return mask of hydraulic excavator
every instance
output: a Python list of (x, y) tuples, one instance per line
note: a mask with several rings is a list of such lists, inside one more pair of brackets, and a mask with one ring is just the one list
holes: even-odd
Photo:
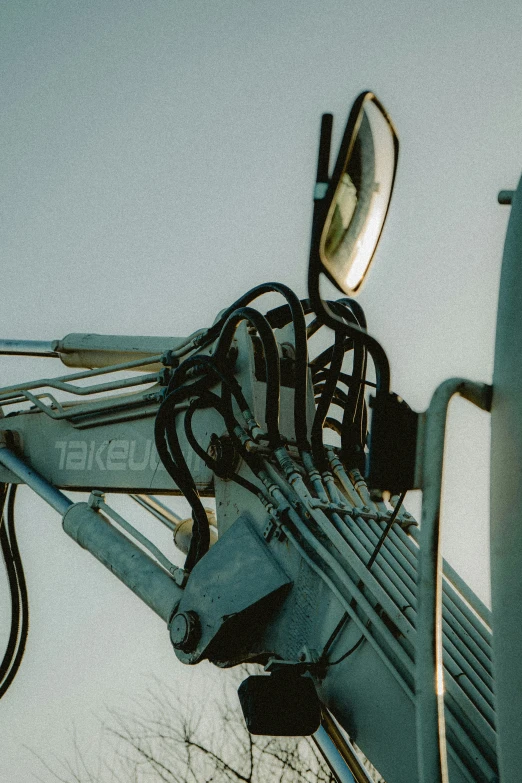
[[(359, 95), (350, 112), (336, 160), (331, 164), (332, 115), (323, 115), (315, 186), (307, 300), (301, 300), (283, 283), (260, 284), (223, 310), (210, 325), (184, 338), (72, 334), (53, 342), (0, 340), (0, 353), (46, 356), (69, 367), (68, 373), (0, 388), (0, 476), (3, 513), (0, 536), (12, 593), (12, 630), (0, 672), (0, 696), (10, 686), (21, 661), (27, 628), (27, 597), (14, 526), (15, 487), (25, 483), (58, 512), (65, 532), (109, 569), (166, 622), (177, 659), (191, 666), (205, 659), (222, 668), (250, 661), (265, 668), (241, 683), (239, 696), (248, 729), (255, 734), (312, 735), (339, 781), (369, 781), (353, 741), (389, 783), (521, 783), (522, 770), (522, 509), (520, 504), (522, 432), (522, 189), (500, 192), (499, 202), (512, 205), (501, 279), (493, 386), (457, 377), (437, 387), (427, 411), (417, 412), (392, 391), (390, 368), (384, 347), (372, 336), (357, 295), (367, 275), (389, 210), (400, 147), (392, 120), (373, 92)], [(446, 411), (454, 394), (492, 414), (491, 525), (492, 612), (483, 604), (441, 555), (440, 506)], [(170, 529), (187, 560), (181, 568), (108, 504), (104, 493), (126, 493)], [(191, 505), (192, 518), (181, 521), (165, 503), (169, 495), (183, 495)], [(405, 495), (411, 489), (423, 490), (421, 524), (406, 510)], [(342, 298), (327, 302), (319, 292), (322, 274), (335, 284)], [(280, 303), (268, 310), (256, 306), (264, 294), (279, 295)], [(67, 491), (90, 492), (87, 502), (72, 502)], [(208, 496), (215, 498), (215, 515), (202, 505)]]

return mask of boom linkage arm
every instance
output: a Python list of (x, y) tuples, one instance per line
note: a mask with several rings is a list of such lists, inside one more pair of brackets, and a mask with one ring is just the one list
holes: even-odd
[(4, 442), (0, 444), (0, 462), (55, 509), (62, 517), (63, 530), (82, 547), (93, 555), (168, 624), (181, 598), (182, 569), (178, 569), (170, 574), (111, 524), (109, 520), (87, 503), (74, 503), (63, 493), (58, 490), (30, 467), (7, 447)]

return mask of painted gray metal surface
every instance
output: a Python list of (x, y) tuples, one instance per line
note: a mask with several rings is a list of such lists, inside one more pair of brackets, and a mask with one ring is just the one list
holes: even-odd
[[(418, 547), (399, 527), (391, 533), (381, 554), (394, 566), (390, 574), (380, 567), (381, 553), (376, 563), (375, 575), (369, 574), (364, 565), (378, 537), (365, 520), (352, 523), (359, 531), (346, 530), (347, 539), (344, 546), (331, 525), (325, 528), (331, 540), (329, 544), (323, 539), (315, 545), (316, 554), (326, 545), (331, 562), (339, 562), (338, 577), (328, 568), (320, 575), (322, 561), (314, 556), (312, 532), (308, 530), (309, 554), (303, 559), (304, 549), (291, 531), (288, 541), (271, 538), (267, 545), (294, 583), (287, 598), (271, 619), (260, 639), (251, 639), (250, 655), (268, 651), (285, 660), (296, 660), (307, 651), (318, 657), (344, 611), (351, 608), (353, 616), (336, 640), (330, 656), (334, 660), (352, 647), (362, 634), (367, 638), (350, 657), (326, 670), (316, 683), (320, 697), (390, 783), (418, 780), (416, 749), (414, 673), (415, 630), (411, 623), (415, 618), (415, 597), (407, 621), (403, 613), (412, 596), (405, 593), (408, 567), (416, 575)], [(474, 656), (482, 655), (487, 666), (489, 659), (475, 639), (487, 650), (490, 643), (481, 636), (462, 609), (466, 605), (446, 581), (444, 611), (448, 701), (449, 768), (451, 783), (484, 783), (495, 778), (494, 732), (474, 705), (474, 699), (482, 699), (476, 688), (482, 688), (492, 699), (491, 678)], [(456, 662), (457, 651), (450, 638), (453, 627), (466, 642), (464, 649), (469, 666), (467, 676)], [(253, 512), (255, 501), (242, 498), (234, 500), (235, 484), (224, 482), (227, 486), (227, 506), (247, 506)], [(260, 533), (265, 525), (260, 503), (259, 513), (252, 517)], [(468, 611), (487, 638), (486, 628), (468, 607)], [(234, 554), (234, 562), (248, 563), (248, 558)], [(391, 579), (392, 574), (403, 580), (403, 585)], [(393, 623), (384, 621), (382, 611)], [(364, 579), (364, 591), (358, 584)], [(470, 757), (464, 764), (458, 759)], [(224, 496), (218, 492), (221, 504)], [(481, 678), (489, 681), (485, 687)], [(461, 723), (454, 717), (460, 714)], [(414, 577), (409, 583), (415, 587)]]
[(83, 548), (87, 550), (112, 572), (117, 578), (125, 584), (158, 615), (167, 623), (170, 619), (182, 595), (182, 591), (167, 572), (117, 529), (113, 527), (105, 517), (85, 503), (77, 503), (70, 507), (63, 518), (63, 530)]
[(493, 384), (491, 465), (491, 579), (494, 643), (494, 665), (497, 700), (498, 742), (501, 783), (520, 783), (522, 772), (522, 516), (521, 490), (522, 486), (522, 179), (513, 200), (504, 251), (500, 286)]
[(141, 549), (117, 530), (99, 513), (86, 503), (74, 503), (19, 457), (7, 448), (3, 446), (0, 450), (0, 461), (5, 465), (63, 517), (63, 527), (66, 533), (92, 554), (123, 582), (167, 623), (175, 607), (179, 602), (182, 592), (167, 572), (156, 563)]
[(0, 355), (23, 355), (30, 356), (51, 357), (58, 358), (58, 353), (54, 350), (54, 341), (40, 341), (26, 340), (2, 339), (0, 342)]
[[(156, 411), (145, 408), (143, 418), (112, 422), (95, 427), (80, 429), (64, 419), (55, 420), (38, 411), (3, 418), (1, 428), (18, 433), (22, 443), (24, 459), (56, 487), (90, 491), (94, 489), (110, 491), (144, 492), (180, 494), (178, 489), (159, 459), (154, 442), (154, 416)], [(186, 448), (188, 463), (200, 492), (210, 493), (212, 485), (212, 473), (191, 449)], [(202, 442), (210, 437), (210, 432), (223, 430), (223, 422), (217, 414), (209, 417), (197, 433)], [(16, 481), (12, 474), (0, 468), (0, 481)], [(184, 446), (186, 441), (182, 426), (182, 420), (179, 416), (180, 440)], [(136, 409), (127, 412), (127, 417), (137, 413)]]
[[(191, 573), (178, 609), (182, 612), (197, 612), (200, 625), (200, 637), (194, 649), (185, 651), (176, 650), (176, 654), (182, 662), (194, 664), (207, 655), (212, 661), (213, 655), (207, 651), (212, 642), (215, 646), (218, 634), (222, 637), (231, 634), (235, 636), (234, 643), (239, 647), (239, 636), (249, 626), (246, 613), (248, 609), (251, 625), (253, 607), (263, 601), (265, 624), (267, 620), (267, 612), (281, 602), (283, 590), (290, 587), (291, 581), (276, 558), (272, 554), (249, 519), (240, 517), (196, 565)], [(219, 664), (226, 664), (230, 643), (225, 642), (217, 655)], [(227, 631), (227, 626), (233, 626), (235, 630)], [(260, 626), (257, 616), (254, 624)], [(255, 634), (253, 627), (251, 633)]]
[(6, 447), (0, 447), (0, 463), (6, 468), (21, 482), (26, 484), (32, 489), (59, 513), (63, 516), (73, 503), (68, 497), (61, 492), (52, 484), (31, 467), (27, 463)]

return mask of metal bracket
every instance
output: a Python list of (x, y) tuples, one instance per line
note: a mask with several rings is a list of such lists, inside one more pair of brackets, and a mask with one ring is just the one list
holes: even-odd
[[(178, 608), (178, 614), (196, 614), (199, 627), (199, 636), (192, 634), (189, 642), (182, 641), (183, 648), (179, 645), (178, 634), (173, 641), (177, 657), (185, 663), (194, 664), (207, 657), (221, 665), (231, 660), (240, 648), (242, 635), (259, 629), (261, 607), (266, 618), (282, 598), (284, 589), (290, 587), (291, 581), (273, 557), (264, 541), (247, 518), (239, 517), (193, 569)], [(176, 615), (170, 625), (171, 631), (176, 628)], [(252, 611), (257, 605), (260, 612)]]

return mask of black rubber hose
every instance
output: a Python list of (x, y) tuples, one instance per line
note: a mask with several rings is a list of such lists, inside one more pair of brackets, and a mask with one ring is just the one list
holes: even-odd
[(357, 323), (346, 323), (328, 303), (322, 300), (319, 289), (319, 279), (316, 253), (318, 248), (312, 247), (311, 262), (309, 266), (308, 288), (311, 304), (315, 313), (323, 322), (327, 326), (336, 332), (340, 332), (346, 337), (357, 341), (363, 344), (372, 357), (376, 374), (377, 396), (389, 394), (391, 384), (390, 367), (386, 353), (380, 343), (374, 338), (361, 326)]
[(244, 414), (250, 409), (239, 384), (232, 373), (228, 373), (222, 366), (218, 365), (215, 357), (211, 356), (196, 354), (185, 360), (174, 373), (168, 388), (171, 393), (181, 387), (175, 385), (185, 378), (189, 370), (197, 371), (199, 368), (203, 369), (206, 376), (213, 372), (221, 382), (226, 384), (230, 389), (240, 409)]
[(154, 430), (156, 447), (161, 460), (167, 471), (191, 505), (194, 523), (192, 539), (185, 563), (185, 569), (190, 571), (208, 550), (210, 542), (209, 522), (192, 477), (189, 471), (178, 443), (175, 425), (175, 395), (171, 394), (161, 405), (156, 417)]
[[(212, 357), (204, 356), (193, 356), (186, 360), (174, 374), (169, 384), (170, 391), (160, 407), (155, 422), (155, 441), (159, 456), (168, 472), (187, 499), (193, 511), (194, 527), (190, 548), (184, 567), (190, 571), (208, 549), (210, 540), (208, 519), (178, 441), (175, 421), (176, 413), (175, 406), (189, 395), (207, 392), (208, 383), (213, 381), (211, 376), (215, 375), (232, 390), (241, 409), (246, 411), (247, 405), (237, 381), (223, 372)], [(177, 385), (182, 379), (186, 380), (189, 369), (196, 371), (199, 367), (203, 370), (204, 376), (191, 383)]]
[(299, 448), (309, 450), (307, 427), (307, 383), (308, 353), (305, 314), (312, 311), (308, 299), (301, 302), (295, 293), (286, 285), (275, 282), (269, 282), (253, 288), (228, 308), (220, 319), (209, 331), (210, 341), (216, 338), (229, 316), (237, 309), (245, 306), (263, 294), (271, 292), (278, 293), (287, 299), (294, 327), (295, 345), (295, 384), (294, 407), (294, 423), (296, 438)]
[[(367, 325), (366, 317), (363, 309), (359, 302), (352, 298), (346, 297), (336, 301), (337, 303), (346, 307), (351, 311), (355, 318), (357, 323), (361, 328), (366, 329)], [(329, 302), (329, 304), (331, 308), (333, 303)]]
[(324, 470), (327, 466), (325, 460), (323, 449), (322, 436), (323, 425), (333, 398), (336, 388), (339, 373), (341, 372), (346, 346), (344, 338), (340, 335), (336, 333), (334, 348), (332, 355), (329, 373), (322, 390), (321, 397), (317, 406), (312, 428), (312, 450), (315, 462)]
[(341, 449), (343, 461), (352, 467), (364, 468), (364, 448), (367, 434), (362, 432), (362, 413), (364, 405), (364, 384), (367, 360), (367, 351), (363, 345), (356, 343), (354, 345), (352, 376), (358, 381), (349, 387), (347, 400), (342, 421)]
[(8, 488), (6, 484), (0, 484), (0, 545), (6, 569), (11, 599), (11, 625), (10, 632), (5, 652), (0, 667), (0, 683), (2, 683), (10, 667), (15, 653), (20, 623), (20, 598), (17, 574), (13, 560), (13, 556), (6, 524), (3, 513)]
[(221, 332), (214, 355), (215, 363), (224, 365), (229, 350), (236, 330), (241, 321), (246, 320), (254, 326), (263, 345), (266, 373), (266, 395), (265, 418), (269, 442), (272, 448), (278, 448), (282, 443), (279, 427), (280, 393), (280, 368), (277, 344), (271, 328), (265, 318), (255, 309), (248, 307), (242, 307), (233, 311), (226, 320)]
[[(20, 667), (25, 650), (29, 627), (29, 604), (24, 572), (16, 536), (14, 510), (17, 485), (11, 485), (8, 492), (7, 503), (7, 532), (12, 561), (16, 576), (16, 592), (18, 596), (16, 601), (21, 609), (21, 622), (18, 616), (17, 624), (12, 624), (10, 638), (14, 633), (16, 650), (14, 657), (11, 652), (10, 661), (7, 657), (7, 649), (0, 670), (0, 699), (4, 695), (13, 681)], [(2, 551), (5, 557), (4, 548), (2, 544)], [(12, 606), (14, 604), (12, 592)], [(16, 646), (16, 637), (18, 641)]]
[(223, 470), (220, 466), (217, 460), (213, 459), (201, 446), (196, 439), (192, 427), (192, 420), (195, 410), (213, 408), (224, 418), (223, 403), (220, 397), (212, 393), (209, 393), (192, 402), (184, 417), (184, 425), (186, 437), (189, 444), (204, 463), (219, 477), (226, 479), (230, 479), (258, 497), (262, 496), (260, 489), (251, 482), (238, 475), (234, 470)]

